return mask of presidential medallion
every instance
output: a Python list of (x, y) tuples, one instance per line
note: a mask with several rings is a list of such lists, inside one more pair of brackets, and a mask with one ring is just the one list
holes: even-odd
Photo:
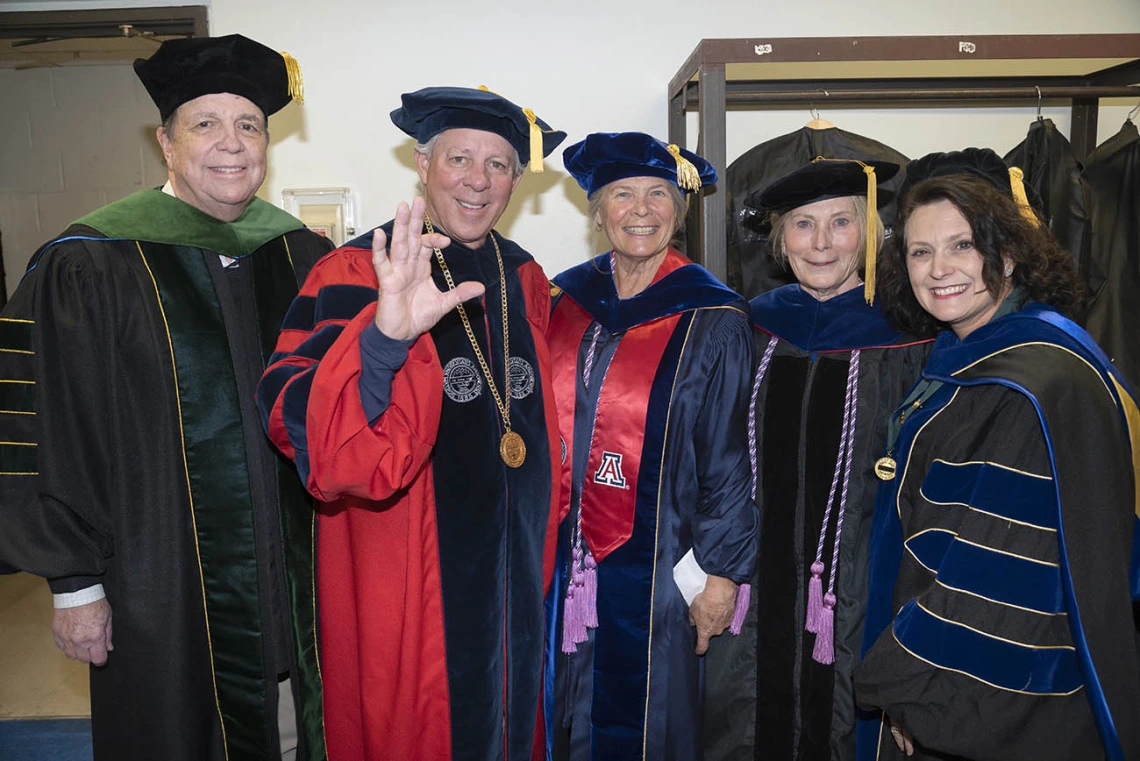
[(894, 458), (889, 456), (885, 456), (878, 459), (874, 465), (874, 471), (876, 476), (883, 481), (890, 481), (894, 479), (896, 474), (897, 464)]
[(506, 465), (512, 468), (519, 468), (523, 463), (526, 456), (526, 449), (525, 444), (521, 436), (516, 431), (509, 431), (503, 435), (500, 445), (500, 453), (502, 458)]

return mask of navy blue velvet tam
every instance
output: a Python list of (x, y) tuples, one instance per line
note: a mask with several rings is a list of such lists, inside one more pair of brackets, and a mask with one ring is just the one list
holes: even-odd
[(515, 148), (522, 162), (529, 165), (533, 173), (542, 171), (542, 159), (551, 153), (567, 137), (564, 132), (554, 130), (529, 109), (522, 108), (501, 96), (482, 88), (432, 87), (401, 95), (402, 106), (391, 112), (391, 119), (398, 128), (421, 143), (425, 143), (437, 134), (449, 129), (463, 128), (487, 131), (503, 137)]
[(622, 179), (639, 176), (649, 176), (670, 180), (683, 191), (690, 192), (717, 181), (717, 173), (711, 164), (697, 154), (674, 145), (668, 145), (647, 134), (636, 132), (617, 133), (592, 133), (583, 140), (567, 148), (563, 153), (563, 164), (589, 196), (609, 183)]
[(157, 107), (164, 122), (181, 104), (207, 94), (228, 93), (245, 97), (259, 107), (266, 117), (280, 110), (292, 99), (304, 102), (299, 64), (286, 53), (280, 53), (242, 35), (235, 34), (222, 37), (189, 38), (166, 40), (149, 59), (135, 59), (133, 67)]
[[(900, 170), (898, 165), (886, 162), (865, 162), (843, 159), (818, 158), (777, 180), (762, 190), (754, 193), (745, 200), (746, 205), (760, 212), (784, 213), (811, 203), (838, 197), (868, 195), (868, 175), (864, 167), (873, 167), (877, 185), (890, 179)], [(876, 198), (877, 205), (889, 200), (884, 192)]]

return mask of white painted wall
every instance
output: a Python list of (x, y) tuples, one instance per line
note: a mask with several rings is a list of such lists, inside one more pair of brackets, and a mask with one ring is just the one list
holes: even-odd
[[(567, 145), (592, 131), (636, 129), (666, 137), (666, 84), (700, 39), (717, 37), (1140, 32), (1140, 1), (1079, 0), (1051, 0), (957, 0), (952, 3), (921, 0), (701, 0), (543, 2), (524, 0), (472, 3), (467, 0), (382, 0), (369, 4), (344, 0), (212, 0), (210, 16), (212, 34), (243, 32), (297, 56), (305, 72), (306, 103), (291, 106), (272, 119), (271, 171), (263, 194), (278, 201), (283, 187), (345, 185), (358, 193), (362, 225), (373, 226), (389, 219), (397, 202), (415, 192), (410, 143), (390, 122), (388, 112), (398, 106), (400, 93), (431, 85), (486, 86), (528, 107), (569, 135)], [(1034, 112), (1024, 109), (970, 113), (948, 109), (897, 109), (881, 111), (828, 110), (822, 115), (841, 127), (880, 139), (913, 156), (977, 143), (1005, 152), (1022, 139)], [(544, 175), (526, 175), (498, 228), (530, 250), (551, 275), (593, 253), (583, 194), (562, 168), (559, 150)], [(756, 143), (803, 126), (809, 115), (799, 112), (729, 113), (729, 161)], [(1101, 136), (1115, 133), (1128, 109), (1102, 109)], [(1046, 109), (1067, 133), (1068, 109)], [(695, 146), (697, 127), (692, 115), (689, 136)]]
[[(501, 0), (489, 4), (452, 0), (378, 0), (373, 3), (331, 0), (209, 0), (212, 34), (242, 33), (297, 56), (305, 73), (306, 104), (289, 106), (271, 120), (270, 172), (262, 196), (279, 204), (283, 188), (348, 185), (357, 195), (361, 227), (372, 227), (389, 219), (397, 202), (412, 197), (415, 185), (410, 141), (391, 124), (387, 114), (398, 105), (400, 93), (431, 85), (486, 86), (526, 106), (569, 135), (568, 144), (596, 130), (641, 130), (666, 137), (666, 84), (700, 39), (714, 37), (977, 34), (1140, 33), (1140, 1), (1127, 0), (957, 0), (953, 3), (924, 0), (817, 0), (810, 3), (781, 0), (658, 0), (654, 2)], [(838, 126), (879, 139), (911, 155), (985, 144), (1003, 153), (1022, 139), (1034, 109), (902, 109), (872, 110), (830, 109), (821, 114)], [(498, 229), (528, 248), (552, 275), (594, 253), (583, 193), (562, 169), (559, 150), (543, 175), (526, 175)], [(757, 143), (798, 128), (809, 118), (806, 111), (729, 112), (729, 161)], [(167, 4), (121, 0), (45, 2), (0, 2), (0, 11)], [(1131, 104), (1101, 109), (1100, 139), (1116, 132)], [(1068, 109), (1046, 108), (1045, 113), (1068, 132)], [(696, 144), (696, 117), (690, 115), (689, 147)]]
[(70, 222), (97, 208), (143, 188), (163, 184), (167, 175), (154, 134), (158, 121), (157, 111), (130, 65), (39, 68), (26, 70), (0, 69), (0, 230), (3, 234), (4, 266), (9, 294), (15, 289), (31, 255), (40, 245), (63, 231)]

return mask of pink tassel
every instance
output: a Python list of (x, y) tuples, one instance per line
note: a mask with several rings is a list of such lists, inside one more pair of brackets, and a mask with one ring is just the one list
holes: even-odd
[(834, 609), (836, 602), (836, 597), (829, 592), (824, 598), (819, 624), (819, 628), (813, 652), (813, 659), (820, 664), (829, 665), (834, 663)]
[(574, 547), (572, 570), (564, 603), (563, 618), (563, 638), (562, 649), (564, 653), (577, 653), (576, 645), (587, 640), (584, 609), (586, 595), (584, 573), (582, 566), (582, 547)]
[(811, 578), (809, 582), (809, 589), (805, 625), (805, 630), (812, 633), (819, 633), (823, 611), (822, 575), (824, 568), (822, 561), (816, 560), (811, 567)]
[(741, 633), (750, 604), (750, 584), (745, 583), (738, 586), (735, 604), (734, 615), (729, 628), (731, 634), (737, 636)]
[[(580, 562), (572, 575), (571, 582), (573, 586), (572, 625), (573, 642), (577, 644), (587, 641), (587, 628), (585, 622), (585, 605), (586, 601), (585, 580), (585, 574)], [(581, 558), (580, 549), (578, 553), (579, 561)]]
[(584, 623), (587, 628), (597, 628), (598, 624), (597, 609), (597, 565), (591, 553), (587, 549), (584, 562)]
[(587, 627), (585, 621), (585, 593), (583, 580), (579, 580), (575, 586), (574, 597), (573, 642), (577, 644), (585, 642), (588, 638)]
[(571, 654), (577, 652), (576, 625), (577, 607), (574, 602), (574, 590), (572, 582), (567, 591), (564, 601), (562, 636), (562, 653)]

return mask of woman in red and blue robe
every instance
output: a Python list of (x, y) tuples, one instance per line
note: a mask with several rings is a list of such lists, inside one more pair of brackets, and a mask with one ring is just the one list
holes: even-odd
[[(684, 215), (684, 193), (715, 180), (715, 171), (702, 158), (639, 133), (595, 134), (566, 150), (563, 163), (589, 194), (592, 218), (609, 239), (613, 250), (555, 277), (555, 303), (548, 333), (562, 447), (562, 495), (555, 576), (547, 603), (547, 731), (555, 759), (697, 759), (700, 658), (711, 637), (721, 634), (747, 606), (747, 583), (754, 567), (758, 515), (749, 493), (746, 421), (752, 353), (748, 314), (741, 298), (669, 245)], [(674, 569), (708, 578), (691, 589), (689, 606)]]

